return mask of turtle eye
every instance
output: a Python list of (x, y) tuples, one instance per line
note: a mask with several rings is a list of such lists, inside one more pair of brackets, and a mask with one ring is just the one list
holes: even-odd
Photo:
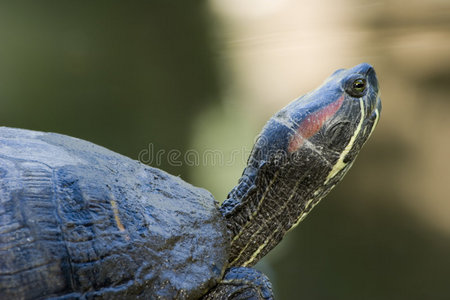
[(354, 90), (360, 93), (364, 91), (366, 86), (366, 81), (363, 79), (358, 79), (354, 81), (352, 85), (353, 90)]
[(365, 79), (363, 78), (359, 78), (354, 80), (353, 80), (346, 90), (348, 94), (349, 94), (354, 97), (359, 97), (363, 96), (365, 91), (366, 91), (367, 83)]

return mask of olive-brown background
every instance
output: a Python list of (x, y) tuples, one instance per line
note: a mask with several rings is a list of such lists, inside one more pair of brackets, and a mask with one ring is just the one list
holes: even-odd
[(255, 137), (270, 115), (298, 96), (316, 87), (336, 69), (366, 61), (374, 65), (381, 85), (383, 112), (378, 127), (344, 181), (311, 213), (309, 217), (257, 266), (267, 274), (273, 283), (277, 299), (448, 299), (450, 292), (450, 120), (450, 6), (447, 0), (413, 1), (400, 0), (357, 1), (231, 0), (204, 1), (56, 1), (0, 1), (0, 125), (63, 133), (89, 140), (131, 157), (161, 168), (194, 184), (208, 189), (221, 201), (237, 181)]

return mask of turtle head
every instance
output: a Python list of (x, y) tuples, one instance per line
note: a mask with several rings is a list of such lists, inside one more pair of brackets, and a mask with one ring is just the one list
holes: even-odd
[(359, 151), (372, 132), (379, 118), (381, 107), (381, 102), (379, 96), (378, 83), (374, 69), (367, 62), (346, 70), (342, 69), (335, 72), (317, 89), (295, 100), (277, 113), (270, 119), (260, 134), (248, 162), (256, 167), (267, 164), (271, 165), (270, 172), (275, 172), (279, 167), (282, 172), (288, 172), (292, 179), (286, 178), (287, 181), (309, 178), (309, 184), (316, 194), (323, 194), (317, 190), (324, 191), (337, 183), (351, 166)]
[(369, 64), (363, 63), (352, 68), (339, 70), (335, 72), (317, 89), (295, 100), (282, 109), (269, 120), (258, 137), (239, 183), (230, 193), (220, 209), (225, 217), (232, 236), (230, 259), (230, 266), (246, 266), (254, 264), (280, 241), (286, 232), (295, 227), (324, 196), (339, 182), (351, 166), (361, 148), (369, 137), (378, 121), (381, 109), (377, 78), (374, 70)]

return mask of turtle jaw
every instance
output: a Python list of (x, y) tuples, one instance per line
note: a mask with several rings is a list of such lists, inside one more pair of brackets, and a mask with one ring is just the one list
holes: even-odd
[(382, 108), (382, 106), (380, 96), (378, 96), (376, 101), (376, 105), (374, 110), (372, 112), (367, 122), (371, 124), (368, 125), (369, 128), (370, 126), (370, 131), (366, 139), (367, 139), (370, 137), (378, 123), (380, 116)]
[(377, 99), (376, 107), (372, 114), (372, 120), (376, 121), (374, 125), (376, 125), (378, 121), (379, 120), (375, 120), (380, 117), (377, 117), (377, 115), (379, 116), (381, 112), (382, 108), (382, 105), (380, 96), (378, 96)]

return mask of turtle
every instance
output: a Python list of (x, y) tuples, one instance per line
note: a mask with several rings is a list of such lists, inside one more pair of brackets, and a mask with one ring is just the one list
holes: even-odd
[(5, 127), (0, 127), (0, 294), (2, 299), (274, 299), (274, 294), (268, 277), (251, 267), (279, 243), (286, 233), (298, 225), (312, 209), (342, 178), (352, 165), (358, 153), (375, 128), (381, 112), (381, 103), (375, 71), (371, 65), (364, 63), (351, 68), (337, 70), (318, 88), (293, 101), (274, 115), (264, 126), (255, 143), (239, 181), (220, 205), (207, 190), (193, 186), (177, 177), (89, 142), (60, 134)]

